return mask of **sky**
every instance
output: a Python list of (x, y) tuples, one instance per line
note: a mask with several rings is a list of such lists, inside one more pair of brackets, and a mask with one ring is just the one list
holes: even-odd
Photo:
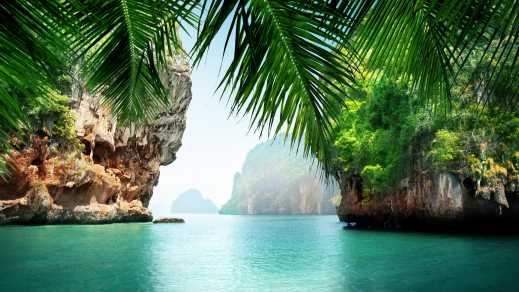
[[(209, 198), (219, 207), (225, 203), (230, 197), (234, 174), (240, 170), (248, 151), (267, 138), (260, 138), (249, 130), (249, 117), (229, 117), (228, 95), (224, 95), (220, 101), (220, 93), (215, 91), (224, 71), (220, 72), (224, 39), (224, 35), (220, 35), (201, 64), (192, 69), (192, 91), (193, 97), (187, 113), (187, 126), (182, 141), (182, 145), (177, 154), (177, 159), (170, 165), (161, 167), (159, 182), (155, 188), (150, 205), (154, 215), (168, 214), (173, 200), (181, 193), (191, 188), (196, 188), (202, 193), (204, 197)], [(184, 47), (188, 50), (193, 46), (193, 38), (184, 34), (182, 38)]]

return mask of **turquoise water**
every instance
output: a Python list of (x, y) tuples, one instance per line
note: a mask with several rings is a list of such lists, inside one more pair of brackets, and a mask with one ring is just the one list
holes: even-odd
[(0, 291), (32, 291), (36, 290), (57, 291), (422, 291), (517, 291), (519, 272), (519, 237), (485, 237), (356, 231), (344, 231), (335, 216), (207, 216), (186, 216), (187, 224), (119, 224), (95, 226), (63, 226), (7, 227), (0, 228)]

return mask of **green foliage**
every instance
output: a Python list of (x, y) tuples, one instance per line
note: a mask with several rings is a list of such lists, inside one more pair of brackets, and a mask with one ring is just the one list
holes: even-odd
[[(232, 109), (253, 116), (253, 126), (261, 130), (288, 131), (296, 141), (304, 139), (305, 149), (317, 155), (327, 167), (332, 156), (323, 146), (333, 142), (328, 132), (340, 116), (337, 106), (337, 97), (343, 97), (340, 88), (358, 85), (362, 80), (350, 80), (357, 72), (360, 63), (370, 69), (382, 69), (395, 78), (401, 78), (422, 102), (433, 100), (446, 100), (455, 85), (461, 84), (458, 79), (469, 57), (474, 59), (477, 48), (494, 43), (491, 48), (479, 51), (480, 55), (494, 60), (495, 66), (491, 67), (487, 76), (488, 92), (494, 92), (502, 87), (495, 81), (505, 79), (499, 84), (514, 84), (517, 79), (517, 66), (518, 38), (511, 37), (519, 28), (514, 24), (519, 11), (511, 8), (517, 5), (516, 0), (506, 1), (453, 0), (443, 1), (417, 1), (399, 0), (391, 1), (253, 0), (247, 1), (231, 0), (204, 1), (203, 20), (194, 54), (199, 61), (219, 32), (227, 36), (226, 47), (233, 57), (222, 80), (222, 87), (235, 94)], [(334, 45), (338, 45), (346, 54), (346, 59), (338, 54)], [(232, 24), (228, 31), (223, 31), (227, 22)], [(230, 40), (232, 35), (236, 41), (233, 46)]]
[(80, 143), (76, 135), (74, 123), (75, 123), (75, 117), (71, 111), (68, 103), (69, 99), (68, 97), (52, 91), (47, 96), (37, 96), (28, 100), (28, 103), (23, 108), (27, 111), (31, 127), (33, 132), (37, 130), (43, 130), (48, 131), (50, 138), (64, 146), (78, 148)]
[(190, 0), (160, 1), (146, 0), (106, 0), (104, 1), (70, 1), (79, 7), (79, 9), (73, 5), (67, 8), (75, 24), (81, 31), (73, 40), (77, 52), (86, 56), (84, 71), (87, 81), (87, 86), (95, 93), (99, 93), (102, 97), (102, 102), (110, 107), (114, 116), (123, 122), (135, 122), (153, 118), (164, 106), (169, 104), (170, 100), (168, 92), (161, 81), (161, 74), (166, 70), (169, 56), (173, 56), (180, 47), (180, 43), (176, 29), (176, 23), (180, 21), (193, 26), (197, 18), (192, 12), (198, 1)]
[(331, 122), (338, 116), (344, 93), (335, 83), (343, 84), (345, 87), (354, 85), (354, 74), (357, 69), (357, 59), (353, 54), (345, 55), (340, 46), (351, 47), (348, 37), (336, 26), (343, 26), (349, 30), (353, 24), (348, 17), (356, 13), (355, 8), (336, 1), (309, 0), (301, 1), (277, 1), (265, 0), (243, 1), (233, 0), (229, 1), (217, 0), (211, 2), (195, 49), (197, 53), (195, 62), (199, 62), (226, 19), (231, 20), (231, 25), (227, 35), (227, 41), (234, 35), (235, 42), (232, 51), (234, 55), (220, 86), (235, 94), (231, 107), (232, 111), (251, 115), (253, 127), (261, 133), (266, 130), (276, 135), (281, 131), (288, 131), (293, 142), (305, 140), (304, 150), (318, 155), (325, 161), (329, 159), (326, 146), (331, 139)]
[[(497, 96), (501, 91), (518, 81), (518, 60), (517, 55), (519, 48), (516, 36), (519, 30), (517, 26), (518, 2), (493, 0), (488, 1), (470, 0), (425, 1), (394, 0), (390, 1), (365, 1), (372, 2), (362, 27), (358, 32), (358, 47), (361, 57), (367, 59), (367, 66), (371, 69), (384, 68), (396, 78), (403, 78), (421, 98), (437, 101), (450, 96), (453, 87), (468, 84), (461, 81), (460, 76), (465, 72), (467, 63), (474, 68), (484, 68), (489, 73), (478, 86), (484, 84), (485, 95)], [(504, 90), (509, 98), (514, 99), (513, 90)]]
[(421, 171), (454, 172), (473, 179), (476, 183), (477, 193), (489, 192), (495, 191), (499, 185), (507, 184), (514, 189), (519, 182), (517, 174), (518, 164), (516, 157), (519, 147), (519, 113), (515, 111), (504, 111), (497, 107), (482, 107), (469, 101), (476, 93), (467, 93), (462, 99), (452, 102), (448, 113), (433, 113), (432, 108), (442, 108), (442, 104), (437, 102), (427, 105), (420, 103), (420, 99), (410, 93), (397, 82), (384, 79), (365, 84), (363, 93), (357, 95), (357, 102), (353, 101), (346, 102), (340, 121), (336, 126), (336, 136), (334, 148), (337, 154), (336, 163), (346, 175), (361, 175), (366, 199), (373, 193), (384, 194), (396, 187), (401, 179)]
[(47, 1), (43, 3), (39, 1), (3, 1), (0, 5), (0, 146), (0, 174), (7, 173), (10, 167), (6, 164), (7, 158), (3, 153), (9, 153), (10, 146), (10, 139), (14, 134), (20, 139), (23, 133), (22, 129), (26, 127), (28, 122), (27, 117), (21, 108), (21, 103), (18, 97), (21, 93), (28, 97), (35, 92), (45, 92), (52, 83), (51, 79), (55, 74), (55, 68), (60, 66), (61, 57), (66, 47), (58, 29), (51, 25), (52, 20), (58, 14), (60, 4), (56, 1)]
[(380, 193), (388, 191), (397, 180), (404, 176), (412, 161), (412, 153), (409, 148), (410, 143), (420, 143), (420, 136), (429, 134), (432, 127), (432, 116), (416, 105), (417, 98), (407, 92), (405, 86), (386, 80), (365, 85), (364, 91), (358, 93), (358, 101), (347, 101), (340, 120), (336, 127), (336, 136), (334, 148), (337, 152), (337, 162), (348, 175), (359, 174), (366, 180), (369, 191)]
[(464, 152), (457, 167), (451, 167), (451, 170), (459, 172), (468, 177), (471, 177), (477, 184), (476, 194), (480, 194), (484, 196), (488, 196), (488, 191), (493, 192), (501, 185), (508, 185), (511, 190), (517, 190), (517, 181), (518, 183), (517, 171), (519, 164), (515, 157), (519, 149), (519, 134), (518, 112), (513, 112), (502, 111), (495, 108), (488, 108), (466, 107), (460, 110), (460, 119), (450, 126), (457, 130), (460, 141), (460, 149)]
[(462, 156), (463, 153), (460, 150), (461, 147), (460, 142), (460, 138), (458, 133), (453, 132), (443, 129), (436, 131), (434, 140), (432, 142), (432, 146), (429, 154), (432, 160), (434, 167), (441, 170), (447, 170), (454, 162), (458, 162)]
[(386, 185), (388, 178), (387, 179), (388, 174), (383, 167), (378, 164), (374, 165), (366, 165), (361, 172), (361, 176), (363, 180), (364, 186), (363, 190), (365, 194), (376, 193), (380, 193), (386, 190), (388, 186)]
[[(477, 47), (482, 47), (480, 62), (491, 60), (485, 74), (485, 93), (500, 97), (505, 93), (512, 97), (507, 106), (516, 105), (519, 57), (518, 18), (517, 0), (374, 1), (296, 0), (103, 0), (68, 0), (58, 1), (26, 0), (22, 1), (4, 1), (0, 6), (0, 146), (4, 150), (9, 136), (15, 134), (28, 120), (21, 110), (20, 102), (8, 89), (25, 89), (31, 86), (46, 94), (58, 88), (52, 83), (55, 68), (59, 67), (62, 55), (76, 61), (86, 58), (83, 72), (90, 89), (102, 94), (104, 103), (110, 106), (115, 116), (125, 121), (141, 122), (152, 117), (168, 100), (159, 75), (167, 65), (167, 56), (180, 49), (174, 25), (198, 27), (198, 37), (193, 53), (195, 61), (199, 61), (220, 33), (226, 34), (225, 51), (233, 54), (222, 79), (222, 88), (232, 95), (233, 111), (251, 115), (254, 126), (261, 131), (274, 132), (287, 131), (295, 144), (303, 139), (305, 152), (318, 155), (327, 166), (332, 156), (327, 147), (333, 138), (331, 129), (338, 119), (344, 95), (341, 88), (356, 86), (355, 78), (360, 62), (372, 69), (382, 69), (403, 79), (422, 101), (449, 95), (468, 59), (474, 57)], [(222, 31), (230, 23), (230, 30)], [(343, 48), (350, 54), (342, 55)]]
[[(105, 1), (89, 0), (45, 1), (37, 0), (26, 1), (3, 1), (0, 7), (0, 152), (8, 153), (10, 137), (23, 135), (24, 129), (30, 126), (31, 121), (29, 117), (22, 109), (28, 99), (60, 92), (61, 87), (56, 82), (56, 77), (63, 66), (63, 60), (72, 60), (72, 64), (82, 64), (82, 70), (90, 89), (98, 93), (102, 93), (104, 102), (110, 106), (114, 115), (120, 119), (141, 122), (160, 109), (168, 101), (158, 72), (166, 67), (166, 56), (178, 48), (177, 34), (175, 32), (175, 23), (194, 25), (198, 18), (191, 11), (200, 2), (196, 0), (146, 1), (118, 0)], [(0, 154), (0, 171), (5, 172), (5, 156)], [(62, 129), (58, 126), (57, 132), (63, 130), (59, 135), (64, 136), (68, 135), (66, 127)]]

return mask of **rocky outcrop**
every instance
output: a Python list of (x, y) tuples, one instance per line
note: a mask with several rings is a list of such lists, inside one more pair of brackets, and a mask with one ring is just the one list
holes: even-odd
[(258, 145), (249, 152), (241, 172), (236, 174), (234, 178), (232, 194), (230, 199), (222, 208), (220, 212), (224, 214), (335, 214), (335, 208), (331, 198), (339, 192), (337, 186), (333, 181), (328, 185), (319, 178), (315, 161), (291, 150), (289, 143), (285, 144), (282, 139), (274, 139)]
[(185, 223), (185, 221), (183, 218), (173, 217), (164, 217), (153, 220), (154, 225), (155, 224), (168, 223)]
[(170, 209), (171, 213), (194, 213), (205, 214), (218, 213), (218, 208), (209, 198), (204, 198), (202, 194), (196, 189), (189, 189), (182, 193), (174, 200)]
[(70, 106), (75, 115), (75, 130), (83, 149), (80, 151), (54, 142), (43, 134), (33, 136), (29, 144), (19, 146), (17, 150), (13, 150), (11, 160), (13, 168), (11, 175), (0, 180), (0, 223), (7, 224), (100, 223), (119, 222), (152, 221), (152, 216), (147, 207), (159, 177), (159, 166), (173, 163), (177, 151), (181, 145), (181, 140), (186, 124), (186, 112), (191, 99), (190, 69), (183, 57), (169, 59), (168, 71), (163, 75), (163, 82), (170, 91), (171, 101), (170, 106), (159, 113), (152, 122), (141, 126), (120, 126), (112, 117), (109, 111), (100, 104), (100, 97), (91, 95), (85, 90), (82, 84), (73, 84)]
[(489, 193), (487, 198), (477, 194), (475, 184), (471, 179), (451, 173), (430, 173), (424, 172), (402, 180), (399, 186), (394, 189), (390, 194), (368, 194), (363, 191), (362, 180), (359, 176), (350, 176), (342, 180), (341, 187), (342, 201), (336, 212), (341, 221), (352, 223), (359, 228), (388, 229), (405, 229), (451, 231), (519, 231), (519, 193), (515, 190), (506, 190), (502, 187), (502, 192)]

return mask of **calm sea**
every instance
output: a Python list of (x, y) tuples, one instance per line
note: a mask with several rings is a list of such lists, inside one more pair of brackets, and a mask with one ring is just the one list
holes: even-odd
[(335, 216), (243, 216), (194, 215), (186, 217), (186, 224), (122, 224), (87, 226), (0, 227), (0, 291), (406, 291), (519, 291), (519, 237), (494, 237), (358, 231), (345, 231)]

